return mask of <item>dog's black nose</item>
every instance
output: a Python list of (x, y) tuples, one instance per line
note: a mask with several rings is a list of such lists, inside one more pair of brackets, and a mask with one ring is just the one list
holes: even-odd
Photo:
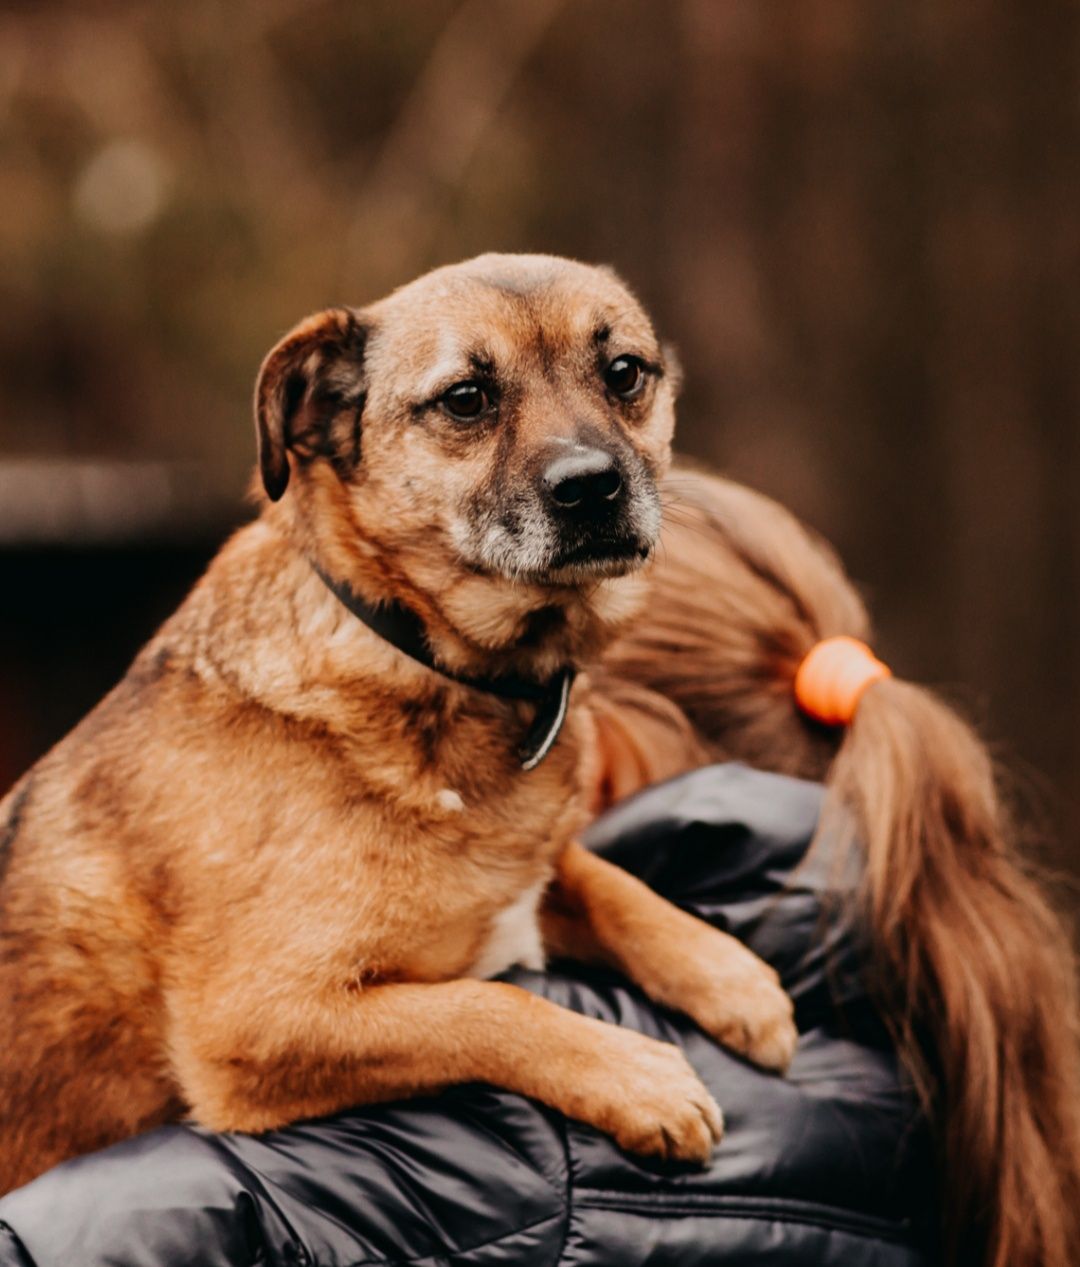
[(600, 508), (615, 501), (622, 488), (622, 478), (615, 460), (611, 454), (600, 449), (576, 446), (574, 450), (558, 457), (548, 465), (543, 474), (543, 483), (552, 500), (560, 507), (567, 509), (576, 508), (586, 511)]

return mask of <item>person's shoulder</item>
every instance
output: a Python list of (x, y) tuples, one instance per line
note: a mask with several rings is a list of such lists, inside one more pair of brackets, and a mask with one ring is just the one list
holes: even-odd
[(932, 1151), (918, 1105), (890, 1047), (849, 1034), (842, 1019), (821, 1018), (802, 1028), (794, 1062), (784, 1078), (762, 1071), (714, 1043), (685, 1018), (656, 1008), (614, 974), (574, 969), (565, 973), (516, 973), (512, 979), (567, 1007), (679, 1044), (724, 1111), (725, 1134), (705, 1169), (683, 1168), (630, 1156), (599, 1133), (570, 1121), (564, 1125), (571, 1182), (570, 1230), (577, 1249), (569, 1260), (592, 1264), (733, 1263), (753, 1262), (783, 1248), (783, 1262), (919, 1265), (935, 1235)]
[[(656, 1221), (653, 1237), (691, 1234), (662, 1220), (664, 1210), (693, 1212), (706, 1237), (704, 1221), (725, 1220), (724, 1244), (733, 1247), (729, 1261), (750, 1261), (756, 1247), (776, 1243), (791, 1247), (794, 1261), (830, 1261), (814, 1247), (848, 1238), (853, 1249), (836, 1261), (919, 1262), (917, 1246), (933, 1240), (935, 1199), (932, 1145), (916, 1098), (866, 988), (861, 934), (853, 913), (862, 860), (844, 821), (836, 816), (823, 825), (824, 790), (820, 784), (731, 764), (706, 767), (649, 789), (615, 807), (591, 828), (586, 843), (638, 875), (671, 901), (741, 940), (776, 969), (794, 1002), (800, 1039), (786, 1078), (759, 1071), (709, 1040), (684, 1018), (658, 1011), (618, 978), (572, 971), (528, 979), (528, 984), (563, 1004), (680, 1044), (724, 1111), (727, 1130), (707, 1170), (672, 1176), (670, 1169), (652, 1168), (569, 1124), (576, 1216), (584, 1226), (595, 1199), (601, 1208)], [(865, 1258), (866, 1244), (881, 1245), (884, 1256)]]

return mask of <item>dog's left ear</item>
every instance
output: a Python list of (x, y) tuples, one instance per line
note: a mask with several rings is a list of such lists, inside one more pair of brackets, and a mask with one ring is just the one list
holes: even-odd
[(360, 422), (366, 392), (363, 365), (367, 327), (357, 311), (339, 307), (309, 317), (292, 330), (267, 355), (258, 374), (255, 395), (255, 413), (259, 463), (263, 484), (270, 499), (277, 502), (286, 490), (290, 476), (290, 452), (302, 462), (323, 456), (343, 475), (356, 466), (360, 457)]

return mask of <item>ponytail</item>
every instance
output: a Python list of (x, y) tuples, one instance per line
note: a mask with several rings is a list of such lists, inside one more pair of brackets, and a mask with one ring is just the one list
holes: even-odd
[(808, 717), (795, 702), (794, 679), (809, 652), (825, 638), (868, 638), (866, 610), (832, 551), (779, 505), (727, 481), (681, 469), (665, 485), (666, 528), (649, 615), (605, 655), (605, 672), (657, 692), (682, 710), (714, 759), (739, 759), (763, 768), (826, 781), (826, 825), (846, 820), (865, 857), (857, 900), (870, 933), (872, 986), (934, 1129), (940, 1149), (946, 1261), (1000, 1267), (1069, 1267), (1080, 1245), (1080, 1033), (1073, 947), (1038, 883), (1018, 859), (988, 753), (970, 728), (931, 692), (887, 676), (865, 689), (847, 727), (824, 726)]
[(978, 1260), (997, 1267), (1067, 1267), (1080, 1245), (1080, 1092), (1078, 1006), (1072, 946), (1037, 883), (1013, 856), (1011, 831), (986, 750), (967, 725), (928, 691), (889, 679), (867, 691), (842, 742), (828, 779), (831, 796), (851, 812), (866, 857), (862, 899), (873, 935), (878, 993), (906, 1065), (935, 1124), (946, 1182), (947, 1261), (956, 1261), (978, 1243)]

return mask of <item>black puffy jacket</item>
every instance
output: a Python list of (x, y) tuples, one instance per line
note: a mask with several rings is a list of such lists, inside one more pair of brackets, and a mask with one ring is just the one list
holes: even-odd
[(716, 766), (661, 785), (617, 807), (593, 827), (588, 843), (679, 904), (740, 937), (779, 970), (796, 1003), (801, 1043), (786, 1079), (761, 1072), (712, 1043), (686, 1019), (654, 1008), (622, 980), (576, 967), (544, 974), (515, 972), (510, 979), (573, 1009), (679, 1043), (724, 1108), (727, 1132), (707, 1170), (681, 1168), (624, 1155), (608, 1138), (515, 1095), (475, 1084), (432, 1099), (361, 1109), (258, 1137), (210, 1134), (184, 1125), (154, 1131), (98, 1154), (68, 1162), (0, 1201), (0, 1263), (31, 1267), (207, 1267), (314, 1264), (325, 1267), (530, 1265), (652, 1267), (716, 1264), (923, 1267), (932, 1262), (932, 1170), (928, 1142), (891, 1050), (859, 984), (851, 935), (838, 925), (837, 860), (826, 841), (806, 857), (821, 805), (818, 786), (733, 766)]

